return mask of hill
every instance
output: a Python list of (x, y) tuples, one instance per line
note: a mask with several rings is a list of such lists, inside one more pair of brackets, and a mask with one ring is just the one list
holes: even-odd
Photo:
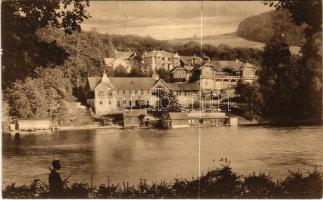
[[(258, 49), (262, 50), (265, 45), (264, 42), (253, 41), (239, 36), (238, 35), (237, 33), (231, 33), (227, 34), (218, 35), (204, 36), (203, 39), (203, 44), (207, 44), (215, 46), (219, 46), (222, 45), (227, 46), (231, 48), (251, 48)], [(180, 44), (184, 44), (190, 42), (196, 42), (200, 43), (200, 37), (193, 37), (191, 38), (181, 38), (170, 40), (169, 43), (176, 45)], [(300, 47), (296, 46), (292, 46), (291, 45), (290, 50), (293, 54), (298, 54), (300, 49)]]
[(280, 10), (278, 11), (271, 11), (267, 12), (254, 16), (249, 17), (243, 20), (238, 26), (237, 32), (237, 36), (253, 41), (261, 42), (265, 42), (269, 40), (273, 35), (278, 34), (284, 34), (284, 36), (289, 45), (294, 45), (299, 46), (304, 42), (304, 38), (303, 34), (304, 26), (299, 27), (295, 25), (292, 21), (291, 14), (286, 10)]

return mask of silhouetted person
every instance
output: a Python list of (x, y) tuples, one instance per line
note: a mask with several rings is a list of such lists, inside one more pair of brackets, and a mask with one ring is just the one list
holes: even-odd
[(51, 171), (49, 175), (49, 179), (50, 193), (51, 197), (59, 198), (62, 197), (63, 191), (63, 182), (60, 176), (59, 169), (60, 171), (61, 165), (59, 160), (55, 160), (53, 161), (52, 162), (52, 168), (50, 168)]

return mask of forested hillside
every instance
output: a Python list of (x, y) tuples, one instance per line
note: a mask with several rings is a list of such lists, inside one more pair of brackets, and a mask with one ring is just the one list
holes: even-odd
[(254, 41), (263, 42), (267, 42), (270, 38), (276, 34), (284, 34), (284, 36), (289, 45), (300, 46), (304, 41), (303, 31), (305, 27), (303, 26), (297, 26), (292, 23), (292, 18), (290, 13), (286, 10), (281, 10), (277, 11), (272, 11), (260, 14), (261, 15), (252, 16), (247, 18), (240, 23), (237, 30), (237, 35), (244, 38)]

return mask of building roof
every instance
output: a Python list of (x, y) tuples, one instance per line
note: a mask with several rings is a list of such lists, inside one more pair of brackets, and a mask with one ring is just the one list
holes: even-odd
[(169, 119), (176, 120), (188, 120), (188, 116), (186, 112), (170, 112), (168, 113)]
[(180, 66), (174, 68), (169, 72), (171, 73), (175, 72), (177, 70), (187, 71), (184, 67)]
[(159, 55), (165, 57), (175, 57), (180, 56), (176, 53), (175, 53), (164, 51), (163, 50), (159, 51), (153, 50), (154, 51), (146, 52), (142, 55), (145, 57), (152, 57), (154, 55)]
[(175, 83), (167, 83), (167, 85), (172, 89), (170, 90), (177, 91), (196, 91), (200, 90), (200, 88), (199, 84), (195, 82), (193, 83), (187, 83), (177, 82)]
[(112, 65), (115, 60), (115, 58), (104, 58), (104, 64), (107, 66)]
[(88, 77), (88, 82), (90, 90), (94, 90), (96, 86), (100, 83), (101, 79), (101, 77)]
[[(109, 78), (112, 85), (118, 90), (150, 90), (152, 87), (156, 82), (156, 80), (150, 77), (111, 77)], [(93, 90), (98, 86), (101, 81), (101, 77), (88, 77), (88, 81), (90, 89)]]
[(147, 115), (147, 113), (146, 109), (133, 109), (135, 110), (124, 111), (123, 114), (124, 117), (138, 117), (142, 115)]
[(211, 61), (210, 63), (216, 67), (217, 69), (230, 68), (231, 68), (232, 70), (239, 71), (243, 64), (241, 61), (237, 60), (235, 61)]
[(125, 59), (125, 60), (133, 58), (136, 54), (135, 52), (129, 51), (116, 51), (115, 54), (116, 54), (115, 57), (118, 58)]

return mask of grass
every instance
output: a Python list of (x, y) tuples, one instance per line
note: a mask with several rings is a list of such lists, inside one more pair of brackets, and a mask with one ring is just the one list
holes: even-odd
[[(229, 165), (224, 165), (220, 168), (211, 170), (199, 178), (192, 178), (191, 180), (183, 179), (176, 179), (172, 182), (167, 182), (163, 181), (158, 183), (147, 184), (145, 180), (141, 180), (137, 185), (130, 185), (127, 183), (117, 184), (113, 184), (94, 186), (88, 183), (67, 183), (61, 198), (144, 198), (307, 198), (322, 198), (322, 177), (319, 171), (315, 170), (306, 174), (299, 172), (289, 172), (286, 178), (279, 182), (274, 182), (268, 173), (255, 173), (245, 176), (240, 175), (233, 171)], [(13, 183), (2, 189), (3, 198), (51, 198), (47, 184), (36, 178), (30, 185), (26, 185), (18, 186)]]

